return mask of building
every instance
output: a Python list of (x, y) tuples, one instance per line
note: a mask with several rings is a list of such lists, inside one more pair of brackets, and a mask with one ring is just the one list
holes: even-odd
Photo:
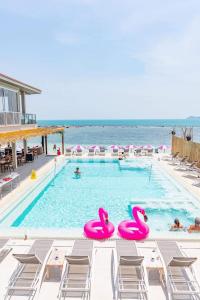
[(0, 73), (0, 131), (16, 130), (21, 129), (29, 128), (33, 128), (37, 127), (36, 114), (28, 113), (26, 109), (26, 96), (34, 94), (40, 94), (41, 90), (7, 76)]
[(64, 155), (64, 127), (38, 127), (37, 122), (36, 114), (31, 113), (26, 111), (26, 96), (36, 94), (41, 94), (41, 90), (30, 85), (22, 82), (0, 73), (0, 145), (8, 143), (12, 144), (12, 156), (13, 164), (14, 168), (17, 168), (16, 141), (23, 141), (24, 150), (25, 156), (27, 153), (27, 139), (33, 137), (37, 136), (41, 136), (43, 149), (47, 155), (47, 140), (48, 134), (60, 133), (62, 138), (62, 152)]

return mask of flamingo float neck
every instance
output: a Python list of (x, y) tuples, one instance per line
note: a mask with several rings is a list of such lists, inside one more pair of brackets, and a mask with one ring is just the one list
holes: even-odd
[(107, 210), (106, 212), (103, 208), (99, 208), (99, 216), (104, 233), (105, 232), (109, 231), (108, 230), (108, 225), (107, 227), (108, 223), (108, 215)]
[(141, 208), (137, 206), (135, 206), (134, 208), (133, 206), (132, 213), (132, 214), (137, 224), (139, 229), (142, 231), (146, 230), (146, 226), (147, 227), (145, 223), (139, 218), (138, 213), (143, 213), (143, 211), (141, 211)]

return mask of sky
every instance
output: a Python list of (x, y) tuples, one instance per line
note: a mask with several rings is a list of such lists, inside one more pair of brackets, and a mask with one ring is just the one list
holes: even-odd
[(194, 0), (95, 0), (36, 0), (32, 1), (22, 0), (0, 0), (0, 72), (42, 89), (42, 94), (27, 97), (28, 112), (37, 114), (38, 119), (103, 119), (184, 118), (191, 115), (200, 115), (200, 0)]

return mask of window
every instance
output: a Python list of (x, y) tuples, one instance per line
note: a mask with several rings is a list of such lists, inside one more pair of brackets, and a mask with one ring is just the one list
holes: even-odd
[(17, 92), (2, 88), (0, 88), (0, 112), (19, 112), (20, 110), (20, 105), (18, 96)]

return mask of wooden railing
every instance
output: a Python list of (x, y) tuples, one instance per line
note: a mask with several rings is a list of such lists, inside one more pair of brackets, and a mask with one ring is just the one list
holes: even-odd
[(188, 141), (182, 138), (176, 136), (172, 136), (172, 153), (174, 154), (177, 152), (179, 152), (179, 156), (182, 157), (187, 156), (189, 161), (193, 162), (194, 161), (200, 161), (200, 143), (192, 142), (193, 141)]

